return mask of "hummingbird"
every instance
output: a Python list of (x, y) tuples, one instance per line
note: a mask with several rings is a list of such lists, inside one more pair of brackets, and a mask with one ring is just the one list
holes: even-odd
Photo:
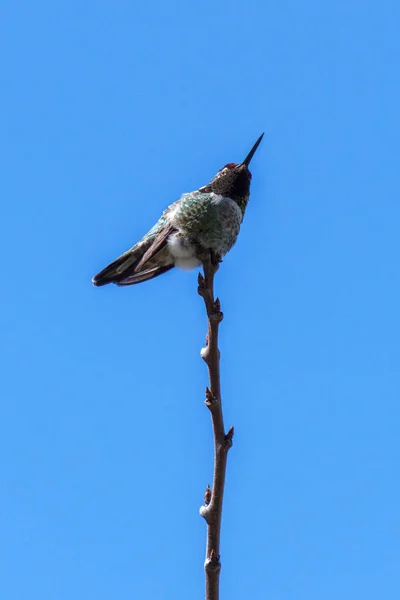
[(191, 270), (201, 265), (203, 257), (208, 253), (214, 261), (220, 262), (236, 242), (249, 198), (252, 175), (249, 170), (249, 165), (264, 135), (263, 133), (257, 140), (244, 160), (240, 164), (229, 163), (219, 170), (209, 183), (195, 191), (183, 194), (181, 198), (166, 208), (157, 222), (137, 243), (93, 277), (92, 281), (95, 286), (101, 286), (112, 283), (122, 286), (132, 285), (152, 279), (170, 270), (175, 266), (185, 270)]

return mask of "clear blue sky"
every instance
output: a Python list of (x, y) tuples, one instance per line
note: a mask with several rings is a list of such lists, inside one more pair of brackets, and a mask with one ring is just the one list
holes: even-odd
[(202, 302), (196, 292), (196, 273), (172, 272), (149, 283), (124, 289), (92, 287), (90, 278), (145, 233), (169, 202), (207, 182), (224, 163), (242, 160), (261, 131), (267, 132), (254, 160), (252, 195), (238, 244), (224, 260), (216, 285), (226, 317), (221, 327), (222, 381), (227, 426), (235, 424), (236, 436), (229, 459), (222, 545), (222, 599), (293, 600), (397, 600), (400, 596), (400, 495), (399, 472), (400, 328), (399, 33), (400, 6), (394, 1), (214, 2), (47, 1), (4, 1), (1, 12), (1, 85), (2, 246), (0, 478), (0, 591), (5, 600), (203, 599), (204, 523), (197, 513), (212, 475), (211, 426), (203, 401), (207, 372), (199, 356), (206, 328)]

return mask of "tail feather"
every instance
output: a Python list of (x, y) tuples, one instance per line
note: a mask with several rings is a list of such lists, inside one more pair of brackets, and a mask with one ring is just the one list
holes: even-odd
[(119, 282), (116, 282), (118, 286), (126, 286), (131, 285), (150, 280), (168, 271), (175, 266), (172, 264), (167, 266), (158, 266), (144, 270), (127, 277)]
[(136, 273), (136, 269), (144, 254), (151, 245), (151, 241), (147, 244), (140, 244), (123, 254), (92, 278), (93, 285), (100, 287), (112, 283), (123, 286), (136, 284), (153, 278), (173, 268), (174, 264), (166, 265), (153, 265), (151, 259), (148, 263), (146, 262)]
[(136, 256), (133, 254), (124, 254), (114, 261), (93, 277), (92, 281), (95, 286), (103, 286), (117, 281), (126, 277), (126, 271), (133, 271), (140, 258)]

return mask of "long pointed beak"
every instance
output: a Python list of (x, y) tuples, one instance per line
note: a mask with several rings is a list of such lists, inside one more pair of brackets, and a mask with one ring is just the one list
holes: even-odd
[(264, 135), (264, 132), (258, 139), (245, 159), (242, 163), (248, 167), (248, 166), (254, 155)]

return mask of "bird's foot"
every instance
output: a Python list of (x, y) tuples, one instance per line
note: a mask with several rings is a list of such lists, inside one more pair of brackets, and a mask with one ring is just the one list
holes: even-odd
[(211, 249), (210, 250), (210, 259), (213, 266), (218, 266), (221, 262), (222, 264), (222, 258), (220, 254), (215, 251)]

